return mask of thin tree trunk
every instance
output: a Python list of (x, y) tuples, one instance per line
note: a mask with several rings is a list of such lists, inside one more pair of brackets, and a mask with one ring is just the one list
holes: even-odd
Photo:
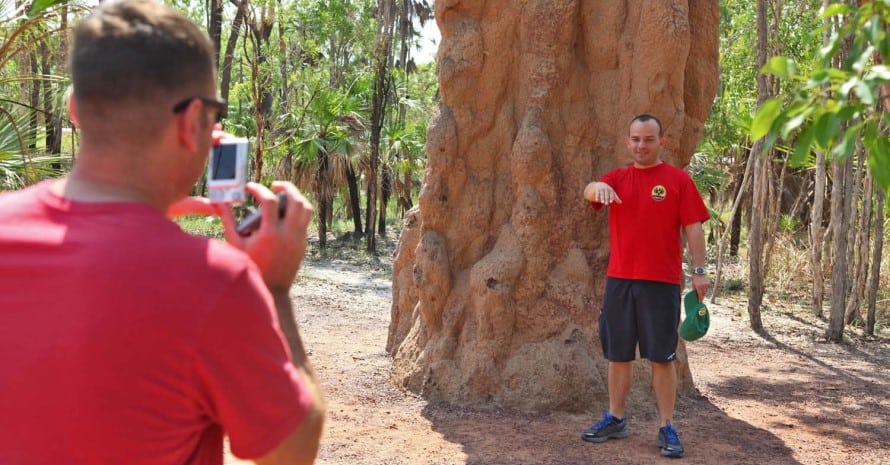
[(876, 306), (880, 280), (881, 261), (882, 257), (884, 224), (884, 210), (885, 192), (879, 187), (875, 187), (875, 220), (874, 224), (875, 234), (872, 257), (871, 272), (869, 277), (869, 281), (867, 303), (867, 314), (865, 328), (865, 334), (873, 337), (874, 333), (876, 320)]
[(213, 44), (215, 55), (215, 62), (219, 67), (220, 59), (221, 37), (223, 7), (222, 0), (207, 0), (207, 11), (208, 15), (207, 22), (208, 34), (212, 44)]
[(357, 240), (363, 236), (363, 232), (361, 216), (360, 200), (357, 176), (351, 163), (347, 168), (346, 173), (347, 185), (349, 193), (349, 203), (354, 225), (354, 230), (352, 236), (353, 240)]
[(813, 277), (812, 300), (812, 315), (822, 318), (823, 314), (824, 296), (824, 279), (822, 252), (824, 237), (823, 223), (824, 219), (824, 203), (826, 184), (825, 152), (817, 149), (816, 156), (814, 195), (810, 221), (810, 255), (811, 273)]
[[(766, 271), (764, 267), (764, 237), (766, 222), (764, 217), (768, 199), (768, 185), (770, 164), (768, 156), (762, 153), (763, 142), (760, 140), (755, 142), (750, 156), (754, 158), (752, 185), (752, 198), (749, 234), (749, 284), (750, 288), (748, 303), (749, 325), (754, 331), (759, 333), (763, 331), (761, 315), (761, 308), (764, 291), (764, 284)], [(757, 51), (758, 69), (765, 65), (768, 53), (767, 46), (767, 0), (757, 0)], [(758, 106), (767, 100), (769, 89), (769, 84), (765, 75), (759, 74), (757, 78)]]
[[(854, 181), (854, 185), (860, 195), (854, 194), (851, 214), (855, 214), (858, 204), (858, 228), (851, 228), (853, 238), (848, 237), (848, 243), (853, 244), (853, 262), (851, 266), (851, 277), (849, 291), (846, 305), (845, 324), (863, 320), (860, 310), (861, 302), (864, 295), (864, 286), (867, 281), (868, 263), (868, 254), (870, 243), (870, 227), (872, 208), (872, 191), (873, 179), (868, 169), (864, 151), (860, 145), (857, 174)], [(851, 219), (851, 225), (855, 221)]]
[(846, 233), (850, 226), (849, 219), (850, 198), (847, 187), (852, 181), (852, 172), (853, 157), (848, 157), (844, 160), (839, 160), (834, 163), (831, 205), (831, 212), (833, 232), (833, 257), (831, 283), (832, 287), (830, 312), (828, 326), (826, 332), (827, 339), (836, 342), (842, 341), (844, 328), (844, 321), (847, 286), (848, 262), (847, 252), (848, 246)]
[(778, 227), (780, 222), (782, 199), (787, 173), (787, 165), (788, 159), (787, 155), (785, 156), (779, 173), (778, 180), (773, 178), (773, 165), (772, 158), (773, 152), (770, 151), (770, 161), (768, 161), (769, 185), (768, 198), (769, 212), (766, 220), (764, 241), (765, 239), (764, 278), (770, 268), (772, 261), (771, 261), (777, 235)]
[(388, 203), (392, 193), (393, 180), (392, 177), (392, 171), (389, 166), (384, 166), (381, 170), (382, 177), (381, 182), (380, 208), (378, 224), (378, 234), (385, 237), (386, 223), (386, 215), (388, 208)]
[[(742, 222), (742, 207), (746, 199), (747, 188), (744, 183), (750, 183), (750, 175), (752, 164), (746, 162), (746, 171), (741, 175), (737, 176), (737, 181), (738, 187), (736, 193), (736, 200), (733, 207), (730, 224), (730, 232), (729, 255), (733, 257), (738, 257), (738, 253), (741, 240)], [(745, 176), (748, 176), (747, 181)]]
[(381, 135), (389, 90), (388, 67), (394, 27), (394, 9), (393, 0), (378, 0), (378, 23), (375, 44), (374, 69), (370, 138), (370, 155), (367, 190), (368, 194), (367, 250), (376, 254), (376, 216), (379, 164)]
[[(738, 183), (738, 187), (734, 201), (731, 210), (730, 216), (734, 222), (738, 222), (740, 229), (741, 221), (740, 206), (743, 200), (752, 176), (753, 168), (755, 160), (749, 150), (745, 170)], [(732, 233), (732, 227), (723, 232), (718, 245), (717, 263), (713, 291), (710, 302), (715, 304), (721, 288), (720, 285), (722, 278), (723, 253), (727, 240), (727, 236)]]
[[(50, 60), (51, 56), (48, 43), (45, 39), (40, 42), (41, 67), (44, 77), (42, 81), (43, 100), (44, 104), (45, 138), (45, 142), (46, 152), (50, 154), (61, 154), (61, 121), (58, 111), (51, 81), (46, 78), (52, 74), (52, 65)], [(61, 168), (60, 164), (54, 164), (57, 168)]]
[(248, 0), (243, 0), (239, 2), (233, 2), (237, 7), (236, 13), (232, 23), (227, 42), (220, 73), (220, 93), (223, 99), (228, 100), (229, 91), (230, 89), (232, 65), (234, 57), (234, 53), (243, 23), (246, 5)]
[(38, 58), (36, 52), (33, 48), (28, 54), (29, 60), (29, 66), (32, 78), (36, 78), (29, 81), (29, 98), (30, 112), (29, 127), (31, 131), (28, 137), (28, 147), (33, 154), (37, 147), (37, 137), (40, 119), (40, 114), (38, 110), (40, 106), (40, 97), (41, 89), (40, 80), (36, 79), (40, 74)]

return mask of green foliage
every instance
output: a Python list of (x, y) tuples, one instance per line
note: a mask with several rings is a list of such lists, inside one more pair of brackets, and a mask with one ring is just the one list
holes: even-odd
[[(879, 0), (865, 3), (857, 9), (840, 2), (829, 6), (822, 12), (822, 18), (831, 19), (834, 27), (826, 44), (820, 48), (810, 61), (812, 68), (807, 71), (800, 71), (794, 60), (786, 57), (774, 57), (760, 72), (774, 75), (791, 86), (789, 92), (766, 102), (757, 110), (751, 129), (751, 136), (756, 139), (765, 137), (768, 144), (779, 138), (795, 142), (790, 164), (798, 166), (807, 163), (813, 150), (823, 151), (835, 159), (846, 157), (853, 153), (857, 141), (861, 140), (868, 154), (869, 165), (877, 183), (885, 190), (890, 188), (890, 143), (887, 138), (888, 116), (877, 108), (880, 86), (890, 82), (890, 71), (885, 64), (879, 64), (875, 57), (880, 56), (880, 63), (886, 63), (890, 57), (890, 1)], [(845, 42), (850, 46), (840, 67), (832, 65)]]
[[(0, 9), (5, 13), (0, 19), (0, 189), (14, 189), (60, 174), (64, 161), (58, 156), (45, 154), (47, 148), (41, 148), (37, 141), (44, 131), (33, 124), (34, 119), (45, 112), (44, 108), (32, 108), (23, 89), (36, 86), (44, 88), (46, 83), (57, 92), (65, 83), (64, 79), (46, 73), (34, 75), (30, 66), (24, 68), (25, 64), (37, 59), (35, 51), (42, 45), (46, 47), (58, 47), (58, 37), (53, 36), (60, 28), (55, 6), (67, 3), (59, 0), (36, 0), (25, 11), (25, 5), (15, 6), (8, 1), (0, 0)], [(50, 96), (57, 108), (61, 98)], [(48, 107), (50, 102), (44, 102), (44, 107)]]

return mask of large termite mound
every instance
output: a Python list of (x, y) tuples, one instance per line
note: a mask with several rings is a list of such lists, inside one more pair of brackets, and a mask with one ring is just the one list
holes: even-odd
[[(633, 115), (650, 112), (663, 120), (667, 142), (661, 157), (678, 166), (687, 164), (700, 137), (717, 88), (718, 1), (710, 0), (489, 0), (437, 0), (434, 8), (442, 39), (437, 58), (442, 101), (427, 138), (428, 165), (418, 207), (410, 213), (401, 237), (394, 266), (392, 316), (387, 349), (393, 356), (393, 379), (397, 383), (428, 398), (467, 405), (502, 407), (532, 412), (587, 409), (606, 397), (606, 362), (602, 357), (596, 326), (609, 250), (606, 214), (593, 212), (580, 196), (585, 184), (628, 161), (622, 140)], [(633, 398), (643, 399), (649, 396), (648, 365), (636, 364)], [(681, 392), (693, 388), (684, 349), (679, 347)]]

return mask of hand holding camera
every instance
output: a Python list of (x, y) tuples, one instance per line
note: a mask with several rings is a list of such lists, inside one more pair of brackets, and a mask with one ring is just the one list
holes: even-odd
[(246, 189), (260, 204), (257, 220), (251, 220), (251, 224), (258, 224), (248, 236), (241, 235), (232, 210), (228, 208), (221, 209), (226, 238), (229, 243), (247, 253), (258, 267), (268, 288), (273, 292), (286, 292), (294, 280), (306, 250), (308, 229), (313, 209), (309, 202), (292, 183), (281, 181), (274, 181), (271, 186), (278, 194), (258, 183), (247, 183)]

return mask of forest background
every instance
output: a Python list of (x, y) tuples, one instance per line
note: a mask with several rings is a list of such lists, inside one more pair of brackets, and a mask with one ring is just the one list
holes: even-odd
[[(764, 331), (761, 314), (776, 298), (808, 306), (825, 323), (825, 338), (839, 342), (852, 332), (863, 337), (885, 337), (890, 323), (890, 266), (882, 251), (887, 226), (884, 190), (890, 182), (887, 100), (890, 73), (882, 63), (890, 56), (890, 2), (883, 0), (830, 4), (822, 0), (721, 0), (720, 88), (699, 147), (688, 168), (713, 213), (708, 225), (709, 261), (717, 285), (712, 300), (727, 292), (748, 292), (748, 322), (753, 331)], [(169, 0), (205, 28), (218, 50), (220, 94), (230, 102), (224, 130), (251, 139), (251, 171), (254, 180), (290, 179), (305, 191), (316, 206), (314, 253), (378, 257), (378, 240), (397, 234), (406, 212), (415, 206), (424, 173), (426, 128), (438, 105), (436, 63), (417, 61), (422, 28), (434, 19), (430, 0)], [(67, 172), (76, 156), (77, 130), (70, 125), (64, 101), (70, 82), (65, 66), (69, 27), (96, 2), (45, 0), (0, 0), (0, 190), (17, 189)], [(183, 227), (201, 234), (220, 234), (217, 220), (184, 219)], [(194, 194), (203, 194), (204, 179), (196, 184)]]

